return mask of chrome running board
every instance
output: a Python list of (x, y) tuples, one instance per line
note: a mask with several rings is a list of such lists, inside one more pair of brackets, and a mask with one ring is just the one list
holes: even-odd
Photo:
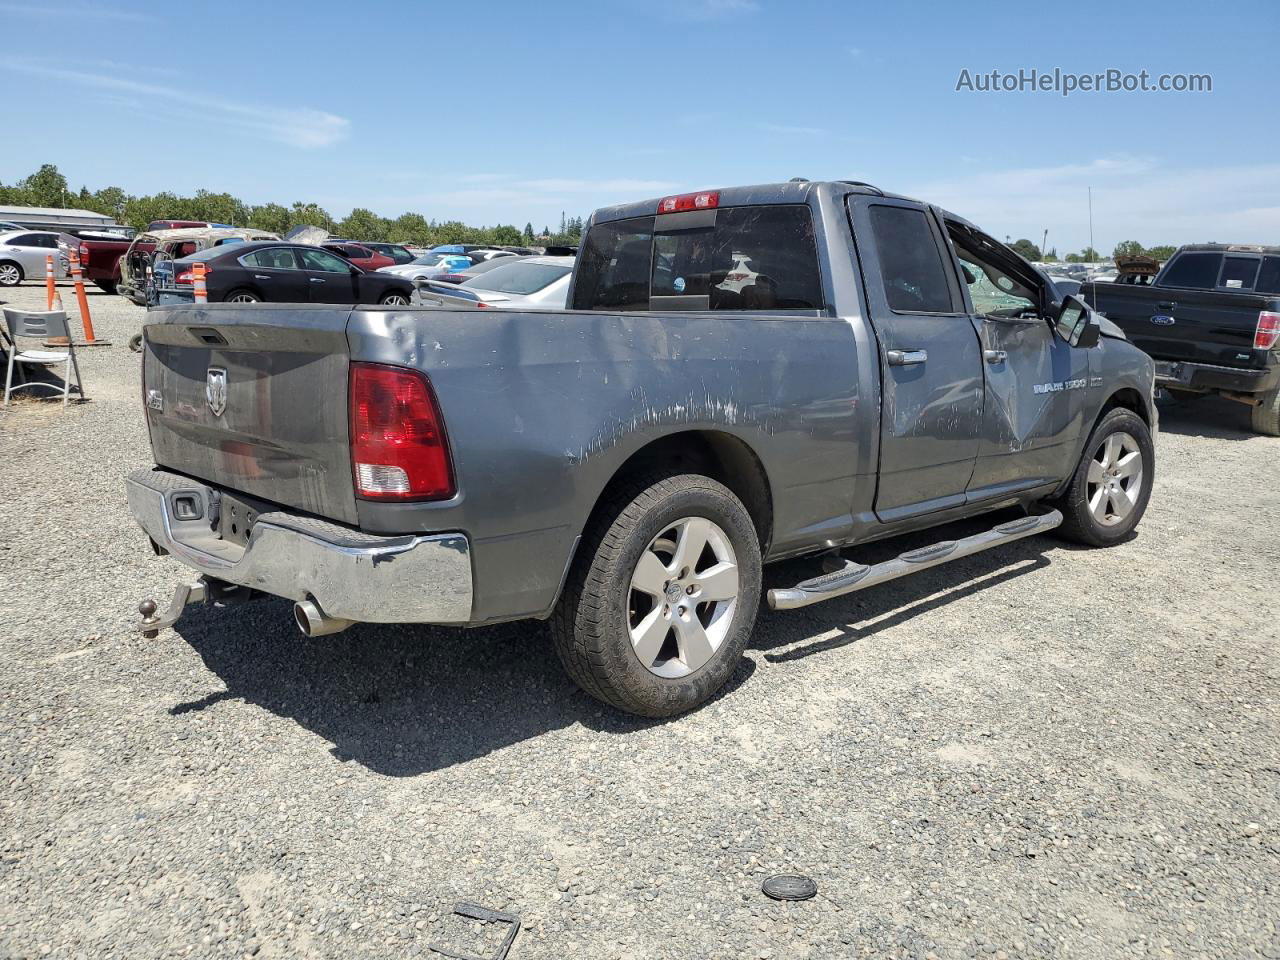
[(775, 610), (786, 610), (799, 608), (861, 590), (1027, 537), (1046, 532), (1060, 526), (1063, 521), (1062, 513), (1055, 509), (1045, 514), (1026, 517), (1000, 524), (987, 531), (957, 540), (940, 542), (901, 554), (896, 558), (873, 565), (865, 565), (846, 560), (843, 568), (802, 582), (791, 588), (771, 589), (768, 593), (768, 605)]

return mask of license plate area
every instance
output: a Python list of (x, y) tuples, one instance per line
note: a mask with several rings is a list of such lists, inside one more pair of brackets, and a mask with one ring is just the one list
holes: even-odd
[(222, 540), (243, 547), (247, 546), (253, 525), (257, 519), (259, 511), (247, 502), (237, 497), (223, 493), (220, 500), (218, 531)]

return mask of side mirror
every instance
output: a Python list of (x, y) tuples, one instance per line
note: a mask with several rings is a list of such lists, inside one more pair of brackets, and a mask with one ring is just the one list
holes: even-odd
[(1092, 348), (1099, 342), (1100, 326), (1091, 309), (1076, 297), (1069, 295), (1064, 297), (1055, 328), (1059, 336), (1073, 347)]

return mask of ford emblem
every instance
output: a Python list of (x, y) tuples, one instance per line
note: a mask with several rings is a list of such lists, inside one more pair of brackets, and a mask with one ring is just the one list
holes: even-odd
[(1176, 321), (1174, 317), (1166, 315), (1155, 315), (1150, 318), (1150, 322), (1155, 325), (1168, 326), (1174, 325)]

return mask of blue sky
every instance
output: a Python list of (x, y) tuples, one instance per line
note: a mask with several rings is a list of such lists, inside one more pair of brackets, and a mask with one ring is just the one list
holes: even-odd
[[(1093, 186), (1094, 244), (1107, 252), (1117, 242), (1280, 241), (1280, 132), (1275, 105), (1280, 3), (1202, 3), (811, 3), (804, 0), (622, 0), (588, 3), (487, 0), (475, 3), (284, 0), (185, 5), (76, 0), (0, 0), (6, 51), (0, 62), (7, 116), (0, 123), (0, 181), (11, 182), (47, 161), (56, 163), (75, 187), (118, 185), (130, 192), (226, 190), (250, 202), (314, 200), (340, 216), (359, 205), (392, 217), (409, 209), (440, 220), (543, 226), (602, 205), (691, 189), (805, 177), (865, 180), (942, 204), (1000, 236), (1042, 238), (1064, 254), (1089, 242), (1087, 187)], [(955, 91), (960, 72), (1017, 71), (1210, 73), (1212, 93), (979, 93)]]

